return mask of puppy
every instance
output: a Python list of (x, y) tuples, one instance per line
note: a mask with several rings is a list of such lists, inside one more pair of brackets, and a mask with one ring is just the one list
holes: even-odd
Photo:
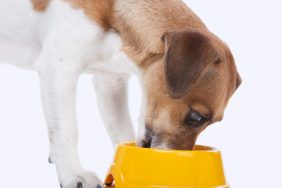
[(241, 82), (230, 50), (225, 43), (208, 30), (199, 18), (180, 0), (39, 0), (0, 0), (0, 62), (12, 64), (21, 67), (37, 71), (40, 79), (43, 106), (49, 132), (50, 148), (50, 162), (55, 163), (60, 183), (63, 188), (100, 188), (102, 184), (94, 173), (85, 171), (81, 166), (77, 149), (77, 124), (75, 102), (78, 77), (83, 73), (91, 74), (95, 77), (93, 82), (97, 92), (98, 103), (105, 125), (114, 144), (135, 138), (127, 106), (127, 81), (131, 73), (136, 75), (140, 78), (140, 82), (143, 89), (143, 100), (140, 119), (140, 128), (137, 140), (138, 146), (168, 149), (191, 149), (200, 133), (209, 125), (222, 119), (224, 110), (230, 98)]

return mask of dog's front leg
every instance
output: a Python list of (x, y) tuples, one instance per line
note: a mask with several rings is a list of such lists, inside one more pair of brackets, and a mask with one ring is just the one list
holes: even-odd
[(39, 73), (42, 91), (43, 105), (49, 131), (50, 145), (50, 160), (55, 163), (60, 183), (63, 188), (98, 188), (102, 186), (95, 174), (85, 171), (81, 166), (78, 153), (77, 144), (78, 131), (77, 130), (76, 107), (76, 90), (78, 78), (80, 74), (80, 71), (76, 69), (72, 70), (67, 67), (61, 67), (57, 68), (45, 66), (39, 69)]
[(108, 75), (98, 76), (93, 79), (95, 89), (96, 89), (98, 105), (101, 114), (108, 133), (110, 136), (113, 146), (123, 141), (129, 141), (134, 140), (135, 137), (132, 123), (130, 117), (128, 106), (127, 84), (129, 76), (120, 74), (110, 74)]

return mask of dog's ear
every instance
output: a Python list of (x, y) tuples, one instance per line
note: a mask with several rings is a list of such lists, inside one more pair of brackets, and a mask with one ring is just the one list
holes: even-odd
[(163, 35), (162, 39), (165, 44), (165, 58), (164, 62), (165, 74), (165, 80), (167, 85), (167, 89), (170, 96), (174, 98), (178, 98), (182, 97), (186, 94), (193, 84), (197, 82), (208, 67), (210, 63), (215, 62), (219, 59), (219, 55), (214, 47), (208, 37), (201, 33), (196, 31), (183, 31), (181, 32), (168, 32)]
[(237, 70), (236, 75), (236, 89), (239, 89), (237, 88), (241, 85), (242, 81), (241, 76), (239, 74)]

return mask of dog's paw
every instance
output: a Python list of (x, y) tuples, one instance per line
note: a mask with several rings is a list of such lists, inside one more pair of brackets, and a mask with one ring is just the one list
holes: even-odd
[(102, 183), (99, 179), (94, 173), (85, 171), (82, 171), (78, 173), (71, 173), (65, 174), (60, 177), (60, 184), (61, 188), (103, 188), (103, 184)]

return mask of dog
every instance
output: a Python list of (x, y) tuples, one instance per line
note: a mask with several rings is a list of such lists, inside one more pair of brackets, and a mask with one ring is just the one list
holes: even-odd
[(35, 70), (38, 74), (40, 80), (43, 106), (49, 133), (50, 148), (50, 162), (55, 163), (59, 181), (62, 188), (99, 188), (103, 185), (94, 173), (85, 171), (81, 166), (77, 149), (76, 90), (79, 76), (84, 73), (93, 74), (93, 83), (96, 90), (99, 109), (113, 144), (135, 139), (127, 103), (127, 82), (131, 74), (136, 74), (139, 78), (143, 93), (143, 99), (141, 113), (139, 122), (140, 126), (137, 138), (138, 146), (151, 148), (170, 149), (192, 149), (199, 134), (209, 125), (222, 119), (225, 108), (229, 100), (241, 82), (232, 54), (228, 46), (208, 29), (198, 16), (180, 0), (44, 0), (0, 0), (0, 62), (12, 64), (22, 68)]

